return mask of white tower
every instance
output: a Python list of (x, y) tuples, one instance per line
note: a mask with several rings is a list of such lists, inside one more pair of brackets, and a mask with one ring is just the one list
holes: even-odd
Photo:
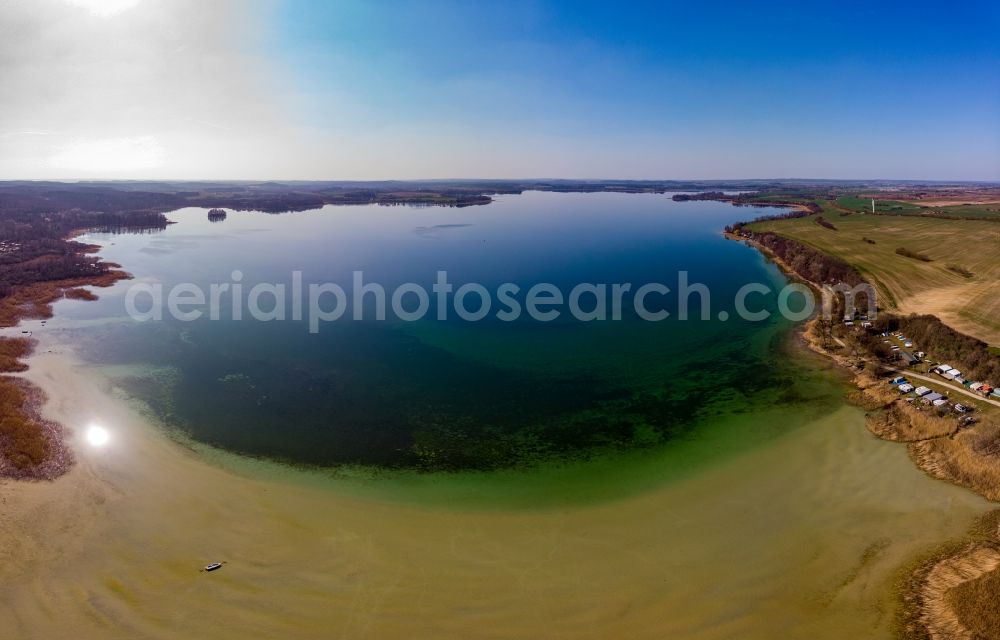
[(872, 198), (872, 212), (874, 215), (875, 211), (875, 200), (876, 199)]

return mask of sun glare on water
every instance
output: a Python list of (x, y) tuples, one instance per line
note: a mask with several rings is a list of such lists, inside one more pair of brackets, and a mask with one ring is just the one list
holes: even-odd
[(102, 447), (109, 441), (110, 435), (107, 429), (99, 425), (93, 424), (88, 427), (86, 434), (86, 439), (89, 444), (95, 447)]

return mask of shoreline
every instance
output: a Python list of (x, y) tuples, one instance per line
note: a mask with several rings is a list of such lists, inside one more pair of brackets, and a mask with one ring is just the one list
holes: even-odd
[[(97, 419), (114, 433), (107, 447), (95, 448), (71, 435), (79, 460), (65, 477), (51, 483), (0, 482), (5, 511), (0, 530), (0, 615), (10, 613), (11, 633), (27, 639), (70, 636), (86, 639), (112, 636), (238, 638), (251, 633), (289, 637), (327, 637), (316, 629), (354, 637), (469, 637), (486, 622), (502, 637), (558, 636), (772, 638), (778, 630), (817, 637), (888, 637), (889, 619), (872, 611), (889, 606), (892, 568), (923, 544), (957, 535), (982, 507), (979, 497), (926, 479), (890, 444), (874, 446), (858, 424), (859, 412), (845, 403), (815, 423), (691, 477), (606, 503), (536, 510), (482, 510), (392, 502), (347, 494), (328, 486), (239, 474), (214, 466), (165, 435), (117, 396), (105, 379), (88, 374), (69, 345), (51, 344), (54, 351), (38, 350), (24, 375), (49, 395), (44, 417), (71, 425)], [(196, 570), (209, 561), (229, 561), (209, 579)], [(947, 510), (949, 517), (920, 528), (928, 511)], [(817, 501), (837, 505), (833, 522), (829, 510), (807, 509)], [(768, 603), (748, 611), (740, 604), (760, 598)], [(721, 597), (690, 599), (714, 587)], [(817, 477), (789, 492), (795, 479)], [(741, 566), (742, 579), (733, 580), (733, 562)], [(873, 544), (877, 532), (894, 542)], [(818, 620), (831, 632), (815, 635)], [(799, 527), (780, 525), (799, 516)], [(772, 532), (747, 541), (748, 533)], [(201, 625), (207, 615), (220, 624)]]
[[(48, 424), (41, 416), (39, 408), (45, 401), (40, 390), (33, 388), (30, 383), (12, 378), (9, 374), (23, 371), (25, 366), (21, 359), (30, 356), (35, 346), (29, 332), (22, 332), (28, 334), (27, 338), (16, 336), (0, 336), (0, 347), (22, 340), (29, 340), (28, 347), (20, 350), (19, 355), (6, 363), (0, 362), (0, 392), (23, 395), (25, 399), (14, 399), (15, 407), (8, 411), (33, 427), (37, 441), (36, 447), (44, 447), (48, 452), (42, 460), (32, 459), (31, 464), (16, 464), (2, 449), (12, 447), (0, 437), (0, 478), (10, 478), (22, 480), (51, 480), (66, 473), (75, 460), (65, 441), (66, 429), (61, 425)], [(119, 280), (129, 279), (133, 276), (122, 269), (122, 265), (98, 259), (94, 262), (107, 270), (91, 276), (35, 282), (18, 287), (6, 297), (0, 300), (0, 328), (17, 328), (23, 320), (46, 320), (52, 318), (52, 304), (62, 298), (93, 300), (98, 296), (84, 287), (109, 287)], [(101, 246), (80, 243), (73, 240), (90, 230), (79, 228), (71, 231), (62, 238), (73, 250), (73, 256), (98, 254)], [(765, 206), (793, 206), (809, 211), (805, 205), (792, 205), (768, 202)], [(787, 272), (786, 265), (781, 263), (783, 271)]]
[[(808, 348), (835, 363), (850, 375), (858, 393), (848, 396), (848, 401), (866, 410), (866, 424), (871, 434), (880, 439), (905, 444), (909, 458), (926, 475), (972, 491), (994, 502), (1000, 501), (1000, 470), (982, 468), (972, 470), (993, 476), (992, 490), (972, 481), (964, 468), (953, 459), (945, 460), (941, 451), (933, 446), (936, 441), (953, 442), (960, 427), (941, 424), (943, 420), (929, 417), (906, 403), (901, 403), (898, 395), (884, 388), (884, 382), (867, 372), (867, 358), (856, 355), (854, 360), (834, 351), (818, 334), (819, 318), (817, 314), (804, 324), (801, 336)], [(959, 615), (949, 594), (955, 589), (971, 583), (1000, 568), (1000, 509), (982, 517), (992, 523), (991, 535), (984, 536), (974, 527), (968, 537), (943, 545), (930, 558), (918, 563), (902, 582), (900, 599), (902, 604), (899, 626), (901, 637), (928, 637), (934, 640), (973, 637)], [(802, 276), (768, 248), (748, 238), (724, 231), (726, 239), (741, 241), (754, 248), (771, 261), (789, 278), (803, 282), (819, 294), (818, 286)], [(847, 345), (830, 335), (842, 348)]]
[[(59, 483), (64, 488), (69, 478), (73, 478), (74, 488), (64, 491), (73, 497), (64, 498), (67, 513), (83, 514), (84, 521), (91, 516), (95, 519), (103, 512), (105, 504), (126, 503), (125, 491), (148, 492), (165, 500), (174, 509), (186, 509), (190, 507), (177, 497), (168, 498), (169, 493), (174, 489), (173, 482), (180, 474), (191, 474), (180, 483), (185, 489), (188, 497), (196, 495), (195, 483), (209, 481), (216, 482), (225, 488), (222, 493), (235, 499), (242, 498), (250, 502), (249, 492), (275, 492), (278, 496), (295, 494), (300, 497), (294, 503), (306, 508), (318, 493), (300, 488), (293, 491), (286, 487), (278, 488), (272, 483), (240, 477), (235, 478), (223, 470), (213, 469), (193, 453), (182, 451), (175, 442), (166, 438), (163, 443), (146, 434), (137, 439), (122, 441), (123, 448), (134, 446), (148, 452), (155, 451), (155, 461), (166, 461), (163, 469), (154, 470), (141, 468), (139, 462), (130, 462), (123, 468), (101, 459), (101, 455), (87, 450), (73, 469), (64, 469), (68, 476)], [(90, 417), (74, 413), (80, 409), (96, 414), (105, 419), (114, 420), (116, 415), (124, 422), (127, 411), (115, 411), (103, 396), (96, 401), (97, 410), (93, 404), (82, 403), (77, 405), (73, 399), (87, 398), (91, 386), (83, 386), (63, 392), (61, 386), (67, 378), (65, 374), (73, 367), (72, 361), (60, 362), (62, 355), (49, 355), (36, 354), (31, 357), (32, 367), (28, 377), (38, 380), (48, 377), (52, 389), (60, 389), (59, 397), (36, 396), (33, 409), (39, 412), (39, 419), (62, 419), (56, 421), (69, 425), (78, 420)], [(816, 333), (817, 327), (815, 319), (803, 324), (801, 332), (803, 339), (810, 350), (830, 359), (850, 369), (850, 361), (843, 356), (823, 348), (822, 337)], [(195, 546), (206, 550), (206, 556), (215, 558), (211, 555), (217, 547), (210, 537), (211, 527), (208, 532), (180, 532), (184, 539), (190, 538), (196, 541)], [(19, 492), (24, 484), (40, 485), (40, 489), (26, 491), (27, 496), (23, 501), (12, 495), (12, 500), (23, 507), (31, 504), (32, 496), (51, 495), (58, 492), (48, 490), (54, 483), (22, 483), (17, 485)], [(273, 513), (282, 513), (286, 517), (290, 517), (277, 500), (260, 498), (264, 502), (252, 502), (257, 511), (267, 518)], [(371, 509), (370, 501), (338, 496), (336, 503), (354, 513), (360, 507)], [(215, 505), (223, 510), (219, 518), (212, 518), (212, 526), (217, 529), (226, 527), (224, 515), (247, 514), (236, 507)], [(776, 256), (768, 255), (787, 277), (813, 285), (791, 270), (789, 266)], [(92, 532), (101, 532), (106, 525), (102, 523), (84, 522), (85, 527)], [(65, 518), (55, 510), (48, 514), (53, 526)], [(33, 542), (27, 546), (43, 550), (38, 553), (45, 556), (51, 550), (45, 544), (33, 547)], [(392, 505), (389, 509), (400, 509), (413, 516), (413, 508), (401, 505)], [(73, 437), (71, 428), (61, 435), (68, 446)], [(362, 545), (354, 548), (354, 552), (371, 554), (371, 550)], [(322, 530), (313, 525), (309, 531), (317, 535), (332, 524), (324, 524)], [(253, 526), (278, 531), (278, 525), (257, 524)], [(325, 546), (312, 546), (313, 551), (319, 555), (324, 552)], [(33, 522), (23, 515), (13, 524)], [(371, 567), (353, 567), (352, 571), (363, 573)], [(186, 563), (188, 559), (171, 558), (171, 563)], [(294, 530), (282, 529), (283, 535), (295, 536)], [(240, 559), (249, 562), (254, 556), (248, 553)], [(89, 511), (80, 511), (80, 502), (90, 507)], [(56, 301), (57, 297), (46, 303), (51, 318), (51, 302)], [(106, 481), (100, 477), (105, 471), (111, 475)], [(628, 501), (643, 501), (648, 496), (641, 496)], [(157, 512), (146, 508), (142, 513), (149, 515)], [(483, 515), (483, 521), (493, 524), (488, 515)], [(89, 569), (101, 571), (98, 566), (91, 563)], [(767, 255), (765, 247), (757, 247), (762, 254)], [(146, 480), (148, 474), (156, 476), (154, 481)], [(40, 394), (45, 392), (42, 386), (36, 386)], [(259, 571), (255, 577), (265, 579)], [(146, 631), (157, 628), (143, 626)], [(111, 282), (129, 276), (125, 275), (116, 278)], [(111, 586), (112, 591), (123, 587)], [(105, 617), (114, 617), (109, 613), (104, 613)], [(139, 558), (133, 557), (132, 561), (139, 562)], [(109, 576), (106, 580), (119, 580)], [(12, 486), (0, 482), (0, 486)], [(380, 513), (385, 514), (383, 504)], [(182, 572), (175, 567), (174, 573)], [(266, 553), (262, 548), (257, 553)], [(22, 548), (25, 543), (18, 541)], [(108, 575), (104, 569), (102, 575)]]
[[(911, 444), (925, 442), (935, 438), (952, 437), (957, 433), (956, 427), (937, 434), (922, 434), (915, 438), (912, 433), (906, 433), (907, 425), (904, 418), (921, 420), (928, 417), (904, 403), (900, 404), (898, 393), (885, 393), (885, 389), (879, 388), (880, 381), (868, 371), (868, 365), (873, 363), (867, 354), (859, 354), (856, 350), (850, 358), (832, 347), (831, 342), (835, 342), (838, 348), (847, 348), (847, 344), (831, 335), (828, 342), (818, 335), (819, 315), (805, 321), (801, 335), (810, 349), (838, 364), (850, 373), (854, 384), (860, 393), (855, 396), (855, 404), (869, 412), (895, 405), (904, 411), (893, 420), (889, 420), (877, 430), (869, 420), (869, 430), (876, 436), (882, 439)], [(911, 447), (910, 454), (919, 468), (932, 477), (948, 481), (973, 491), (992, 501), (1000, 502), (1000, 488), (992, 490), (966, 482), (942, 469), (939, 462), (934, 463), (926, 455), (917, 456)], [(816, 293), (820, 295), (820, 289), (815, 283), (800, 275), (788, 264), (768, 248), (749, 238), (729, 233), (724, 233), (725, 238), (742, 242), (752, 247), (774, 263), (787, 277), (807, 285)], [(933, 430), (934, 426), (924, 427)]]
[[(66, 426), (43, 418), (41, 408), (47, 400), (42, 390), (25, 379), (9, 375), (27, 370), (23, 359), (33, 354), (37, 342), (26, 329), (21, 336), (0, 336), (0, 350), (15, 353), (0, 364), (0, 411), (8, 423), (0, 433), (0, 477), (18, 480), (52, 480), (66, 473), (74, 463), (74, 456), (67, 442)], [(50, 281), (38, 281), (19, 286), (0, 301), (0, 328), (16, 328), (25, 320), (47, 320), (53, 317), (52, 304), (62, 298), (95, 300), (98, 296), (84, 287), (106, 288), (121, 280), (130, 279), (132, 275), (121, 269), (121, 265), (96, 258), (93, 266), (103, 268), (101, 273)], [(61, 239), (72, 249), (71, 256), (76, 257), (97, 254), (99, 246), (79, 243), (72, 240), (89, 230), (76, 228)]]
[[(869, 616), (872, 607), (887, 608), (885, 573), (916, 544), (908, 530), (918, 527), (926, 508), (947, 509), (949, 516), (921, 531), (918, 541), (948, 537), (980, 507), (978, 499), (934, 486), (917, 498), (902, 487), (927, 481), (893, 446), (874, 446), (858, 426), (859, 411), (838, 402), (836, 414), (688, 479), (606, 503), (532, 511), (503, 509), (473, 513), (448, 505), (437, 509), (346, 495), (332, 489), (232, 474), (159, 433), (99, 379), (85, 374), (71, 347), (52, 354), (38, 348), (24, 377), (48, 395), (43, 417), (67, 425), (66, 441), (77, 448), (77, 464), (55, 483), (1, 483), (8, 521), (0, 523), (0, 538), (12, 541), (0, 553), (0, 611), (10, 612), (12, 632), (25, 637), (191, 636), (237, 638), (253, 632), (286, 637), (319, 637), (318, 628), (353, 637), (467, 637), (486, 623), (504, 638), (541, 635), (629, 637), (771, 637), (780, 629), (807, 636), (821, 619), (831, 628), (860, 638), (875, 628), (885, 638), (886, 618)], [(97, 420), (114, 432), (109, 447), (88, 447), (71, 428)], [(857, 531), (853, 519), (872, 512), (894, 518), (893, 525), (875, 534), (876, 518)], [(882, 489), (854, 503), (855, 483), (865, 477)], [(819, 468), (829, 470), (801, 492), (787, 489)], [(218, 559), (229, 564), (207, 580), (196, 568)], [(839, 527), (809, 505), (837, 504)], [(872, 542), (874, 535), (895, 535), (896, 547)], [(693, 597), (719, 588), (719, 598)], [(768, 599), (748, 612), (742, 603)], [(741, 579), (733, 580), (732, 564), (740, 566)], [(785, 541), (780, 548), (769, 541), (773, 535)], [(879, 478), (882, 468), (900, 471)], [(794, 517), (800, 526), (783, 526)]]

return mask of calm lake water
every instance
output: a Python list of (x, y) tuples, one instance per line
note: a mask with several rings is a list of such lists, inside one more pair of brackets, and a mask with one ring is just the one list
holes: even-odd
[[(345, 636), (349, 637), (892, 638), (901, 572), (914, 558), (959, 535), (988, 507), (985, 499), (919, 472), (900, 444), (879, 441), (866, 431), (862, 411), (844, 404), (844, 383), (826, 363), (794, 347), (793, 323), (777, 318), (755, 324), (732, 319), (734, 293), (747, 281), (780, 287), (785, 279), (755, 251), (719, 236), (725, 223), (762, 213), (711, 202), (675, 203), (663, 195), (526, 193), (473, 209), (343, 207), (291, 214), (235, 213), (212, 225), (202, 209), (170, 213), (176, 223), (157, 235), (88, 235), (137, 278), (102, 291), (97, 302), (61, 300), (48, 324), (28, 323), (41, 339), (37, 358), (51, 360), (33, 368), (52, 399), (53, 418), (74, 428), (99, 420), (113, 433), (110, 447), (82, 447), (74, 481), (38, 485), (39, 491), (75, 492), (51, 511), (51, 530), (38, 538), (38, 565), (3, 582), (13, 620), (45, 637), (104, 638), (127, 627), (136, 638), (181, 635), (217, 638)], [(662, 282), (674, 288), (679, 269), (712, 290), (712, 320), (645, 322), (629, 313), (620, 321), (400, 321), (331, 322), (312, 335), (304, 321), (132, 321), (123, 309), (131, 285), (229, 282), (234, 268), (244, 272), (243, 282), (288, 282), (295, 269), (309, 282), (350, 284), (352, 271), (363, 268), (366, 281), (431, 283), (443, 268), (454, 285), (553, 282), (566, 290), (580, 282)], [(121, 394), (198, 452), (176, 447), (121, 402)], [(206, 581), (196, 565), (226, 558), (226, 569)], [(87, 363), (59, 374), (64, 345)], [(755, 297), (752, 307), (774, 308), (773, 297)]]
[[(769, 439), (829, 410), (838, 401), (839, 387), (828, 376), (789, 358), (782, 346), (793, 325), (776, 314), (762, 323), (739, 320), (733, 306), (738, 288), (753, 281), (779, 290), (785, 279), (755, 251), (720, 236), (724, 224), (775, 211), (732, 207), (718, 202), (673, 202), (669, 195), (527, 193), (468, 208), (350, 206), (276, 215), (233, 211), (224, 222), (210, 222), (202, 208), (172, 212), (167, 230), (145, 235), (90, 234), (82, 240), (103, 244), (103, 257), (121, 264), (136, 277), (101, 292), (98, 302), (62, 301), (52, 326), (128, 393), (146, 404), (163, 422), (201, 443), (244, 454), (318, 466), (365, 465), (424, 470), (483, 470), (582, 460), (597, 464), (624, 453), (654, 458), (675, 449), (669, 469), (689, 468), (698, 461)], [(435, 298), (425, 319), (414, 322), (368, 317), (323, 323), (311, 334), (306, 318), (269, 321), (232, 320), (231, 297), (222, 296), (220, 319), (134, 321), (125, 314), (126, 291), (132, 285), (194, 283), (207, 292), (212, 283), (233, 283), (233, 270), (240, 270), (245, 290), (260, 282), (292, 285), (293, 272), (301, 271), (304, 284), (333, 282), (351, 294), (353, 271), (391, 291), (406, 281), (430, 288), (442, 269), (454, 286), (477, 282), (493, 293), (505, 281), (519, 285), (522, 305), (526, 291), (537, 282), (553, 283), (566, 294), (579, 283), (660, 283), (677, 292), (680, 271), (711, 291), (711, 315), (702, 320), (698, 295), (691, 296), (691, 319), (678, 320), (677, 293), (649, 295), (647, 308), (672, 312), (668, 319), (654, 323), (637, 317), (630, 296), (624, 298), (622, 320), (581, 322), (565, 311), (554, 321), (498, 320), (495, 311), (479, 322), (437, 318)], [(776, 295), (750, 297), (751, 308), (775, 311)], [(474, 310), (480, 304), (473, 294), (464, 306)], [(593, 308), (593, 296), (582, 299), (581, 308)], [(139, 297), (139, 308), (147, 309), (149, 297)]]

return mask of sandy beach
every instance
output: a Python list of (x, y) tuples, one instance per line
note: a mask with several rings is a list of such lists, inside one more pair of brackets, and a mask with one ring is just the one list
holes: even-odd
[[(912, 554), (961, 533), (988, 504), (970, 492), (928, 478), (910, 463), (903, 448), (871, 438), (859, 410), (846, 406), (817, 423), (692, 477), (628, 498), (585, 507), (529, 510), (452, 510), (345, 496), (332, 485), (256, 480), (219, 469), (158, 431), (105, 388), (105, 383), (62, 348), (38, 349), (25, 376), (50, 396), (44, 414), (78, 431), (72, 441), (78, 464), (54, 482), (3, 482), (0, 486), (0, 612), (14, 638), (452, 637), (457, 638), (564, 637), (584, 638), (741, 637), (888, 637), (892, 624), (894, 573)], [(113, 435), (107, 447), (92, 448), (78, 435), (90, 421), (100, 421)], [(222, 570), (209, 574), (198, 570), (211, 561), (227, 561)]]

